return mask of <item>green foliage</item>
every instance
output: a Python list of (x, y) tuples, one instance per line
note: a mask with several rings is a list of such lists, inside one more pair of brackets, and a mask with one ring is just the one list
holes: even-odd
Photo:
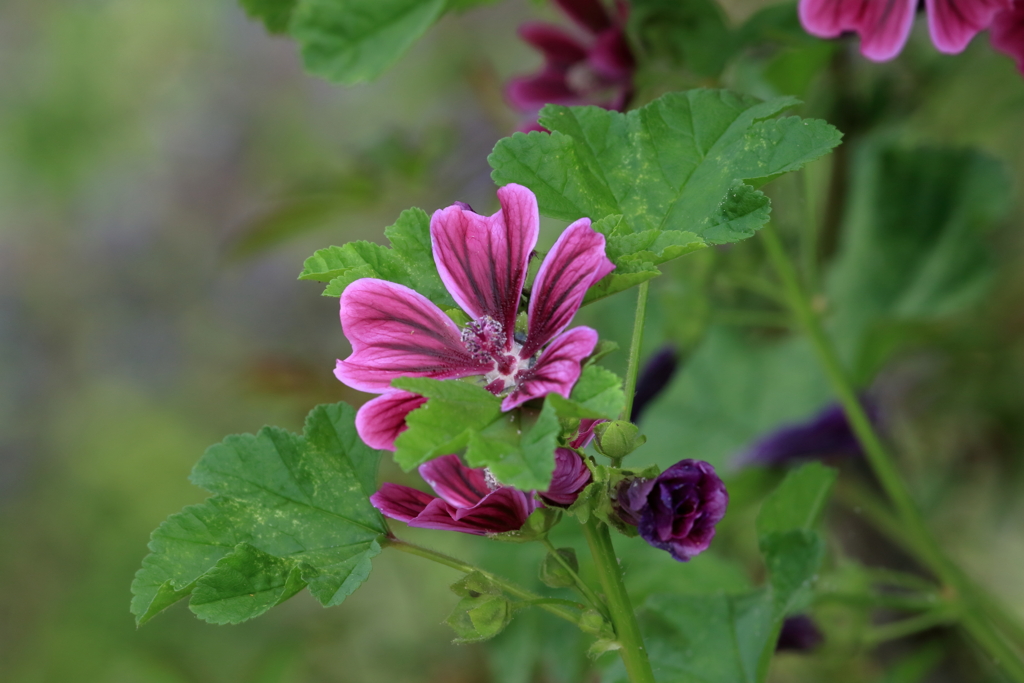
[(513, 605), (502, 593), (501, 589), (486, 576), (479, 572), (472, 572), (450, 586), (451, 590), (461, 598), (445, 622), (456, 632), (455, 643), (469, 643), (485, 641), (499, 634), (510, 623), (513, 613)]
[(573, 574), (565, 567), (566, 563), (577, 575), (579, 571), (579, 565), (574, 548), (557, 548), (554, 552), (549, 551), (542, 562), (539, 571), (539, 577), (542, 583), (553, 588), (562, 588), (571, 587), (576, 583)]
[(193, 471), (192, 481), (215, 495), (202, 504), (191, 506), (169, 518), (153, 532), (148, 554), (132, 585), (132, 611), (140, 625), (176, 601), (191, 595), (190, 608), (202, 619), (215, 623), (237, 623), (258, 615), (306, 587), (325, 607), (340, 604), (367, 578), (371, 558), (381, 551), (377, 540), (387, 531), (383, 519), (367, 498), (374, 491), (379, 452), (366, 447), (355, 433), (353, 408), (343, 403), (319, 406), (310, 413), (302, 436), (268, 426), (255, 435), (228, 436), (222, 443), (208, 449)]
[(639, 109), (624, 114), (595, 107), (546, 106), (539, 120), (551, 133), (517, 133), (498, 142), (489, 158), (496, 184), (516, 182), (531, 188), (537, 195), (542, 214), (571, 221), (583, 216), (599, 221), (613, 215), (623, 217), (600, 225), (614, 241), (612, 259), (622, 271), (611, 278), (630, 276), (614, 287), (604, 282), (601, 297), (653, 277), (657, 263), (706, 245), (734, 242), (749, 237), (768, 220), (769, 200), (747, 183), (759, 184), (828, 153), (842, 138), (836, 129), (821, 121), (773, 117), (798, 102), (790, 97), (765, 102), (726, 91), (695, 90), (667, 94)]
[(738, 46), (737, 36), (729, 27), (718, 3), (713, 0), (690, 0), (684, 3), (673, 0), (635, 0), (631, 3), (630, 22), (631, 29), (638, 37), (643, 50), (650, 56), (663, 56), (674, 65), (685, 66), (695, 75), (704, 77), (715, 76), (720, 73), (726, 62), (734, 53)]
[(444, 286), (434, 264), (430, 236), (430, 220), (422, 209), (414, 208), (402, 212), (396, 223), (383, 230), (391, 244), (391, 248), (364, 241), (351, 242), (340, 247), (334, 246), (319, 250), (305, 261), (299, 280), (312, 280), (329, 283), (323, 294), (330, 296), (340, 296), (346, 287), (357, 279), (369, 277), (383, 279), (410, 287), (443, 308), (454, 308), (455, 303)]
[(985, 235), (1005, 216), (1009, 205), (1010, 184), (1001, 165), (985, 154), (967, 150), (903, 149), (876, 141), (861, 148), (855, 160), (850, 204), (839, 254), (829, 275), (827, 292), (835, 313), (830, 323), (835, 337), (849, 354), (864, 356), (869, 334), (888, 322), (929, 320), (948, 315), (976, 302), (988, 289), (994, 275), (993, 259), (985, 241)]
[[(803, 604), (823, 557), (824, 543), (812, 527), (819, 516), (835, 478), (835, 471), (816, 463), (812, 463), (791, 473), (763, 504), (757, 523), (761, 548), (768, 570), (768, 586), (737, 594), (651, 595), (644, 604), (642, 612), (645, 637), (654, 669), (659, 672), (659, 680), (700, 683), (759, 683), (764, 681), (782, 622), (787, 615)], [(610, 681), (622, 681), (621, 670), (613, 669)]]
[(394, 381), (393, 386), (428, 397), (428, 401), (407, 416), (407, 428), (396, 440), (395, 461), (407, 471), (433, 458), (465, 450), (465, 460), (470, 467), (487, 467), (501, 483), (525, 490), (544, 490), (548, 488), (554, 468), (554, 451), (563, 428), (559, 418), (604, 417), (618, 414), (624, 402), (621, 378), (594, 364), (586, 366), (569, 399), (551, 393), (539, 409), (525, 407), (506, 413), (501, 412), (501, 399), (475, 384), (422, 378), (402, 378)]
[(239, 0), (249, 17), (261, 20), (269, 32), (275, 34), (285, 33), (289, 27), (290, 19), (299, 0)]

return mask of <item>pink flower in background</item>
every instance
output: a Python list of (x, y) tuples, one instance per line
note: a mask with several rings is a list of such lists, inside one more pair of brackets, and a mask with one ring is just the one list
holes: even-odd
[(994, 18), (990, 31), (991, 41), (994, 48), (1014, 58), (1020, 71), (1024, 74), (1024, 0), (1016, 0), (1012, 8), (1002, 11)]
[[(802, 24), (810, 34), (823, 38), (834, 38), (848, 31), (856, 32), (861, 37), (861, 52), (870, 60), (883, 61), (893, 58), (902, 50), (910, 33), (918, 5), (918, 0), (800, 0), (799, 13)], [(1011, 0), (925, 0), (929, 30), (934, 44), (941, 52), (953, 54), (961, 52), (976, 34), (991, 27), (995, 47), (1021, 59), (1020, 15), (1022, 2)], [(997, 41), (997, 36), (1011, 36), (1007, 39)], [(1016, 16), (1016, 34), (1011, 26)]]
[[(483, 469), (466, 467), (456, 455), (446, 455), (419, 466), (419, 473), (439, 497), (408, 487), (386, 482), (369, 500), (387, 517), (400, 520), (414, 527), (454, 531), (479, 535), (514, 531), (521, 528), (531, 513), (541, 505), (530, 493), (499, 485)], [(569, 506), (590, 480), (590, 472), (578, 454), (566, 449), (557, 449), (555, 470), (549, 490), (539, 494), (545, 502), (559, 506)]]
[[(633, 75), (636, 64), (625, 35), (628, 6), (621, 0), (617, 1), (615, 15), (610, 15), (599, 0), (554, 0), (579, 28), (577, 35), (558, 26), (541, 23), (529, 23), (521, 26), (519, 32), (522, 39), (542, 52), (546, 63), (537, 74), (512, 79), (507, 89), (507, 98), (513, 106), (534, 116), (545, 104), (578, 105), (595, 105), (620, 111), (624, 109), (633, 92)], [(535, 123), (527, 128), (544, 130)]]
[(590, 219), (578, 219), (563, 232), (541, 265), (534, 280), (527, 313), (528, 324), (525, 336), (516, 335), (515, 326), (530, 257), (538, 239), (539, 215), (535, 194), (523, 186), (510, 184), (497, 191), (501, 209), (492, 216), (480, 216), (461, 203), (433, 213), (430, 230), (434, 260), (447, 290), (472, 320), (461, 330), (438, 306), (408, 287), (370, 277), (353, 282), (341, 296), (341, 325), (354, 350), (348, 358), (337, 363), (335, 374), (342, 382), (358, 390), (383, 394), (364, 405), (357, 414), (356, 426), (361, 438), (373, 448), (394, 449), (394, 441), (405, 428), (405, 416), (426, 401), (420, 396), (391, 388), (391, 380), (402, 377), (445, 379), (481, 376), (488, 391), (503, 397), (502, 410), (510, 410), (527, 401), (554, 392), (567, 397), (579, 377), (581, 361), (591, 354), (598, 338), (593, 328), (578, 327), (565, 331), (582, 302), (588, 288), (615, 268), (605, 254), (605, 238), (590, 227)]

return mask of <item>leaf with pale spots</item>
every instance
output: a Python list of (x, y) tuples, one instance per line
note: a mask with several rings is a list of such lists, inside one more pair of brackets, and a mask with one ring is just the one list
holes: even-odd
[(344, 403), (319, 406), (308, 415), (302, 436), (276, 428), (263, 428), (258, 434), (233, 435), (208, 450), (193, 471), (192, 481), (215, 495), (202, 504), (191, 506), (165, 520), (153, 533), (149, 551), (132, 585), (132, 611), (140, 625), (179, 599), (190, 597), (190, 609), (203, 619), (215, 623), (236, 623), (258, 615), (306, 587), (325, 607), (340, 603), (368, 577), (371, 558), (380, 552), (379, 538), (387, 532), (383, 519), (367, 498), (374, 491), (379, 453), (360, 442), (354, 427), (354, 410)]

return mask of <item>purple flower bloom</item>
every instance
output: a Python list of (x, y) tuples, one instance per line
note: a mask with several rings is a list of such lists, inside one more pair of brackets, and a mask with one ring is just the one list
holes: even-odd
[[(545, 104), (578, 105), (596, 105), (608, 109), (623, 110), (633, 93), (633, 76), (635, 61), (625, 36), (628, 5), (620, 0), (616, 5), (616, 14), (610, 15), (599, 0), (554, 0), (587, 37), (579, 38), (557, 26), (539, 23), (524, 24), (519, 31), (521, 38), (543, 53), (546, 62), (538, 73), (512, 80), (507, 89), (507, 98), (517, 108), (534, 116)], [(535, 123), (526, 128), (532, 130), (545, 130)]]
[[(847, 31), (854, 31), (861, 37), (861, 53), (872, 60), (883, 61), (893, 58), (901, 51), (910, 33), (919, 0), (800, 0), (799, 15), (804, 28), (813, 35), (824, 38), (834, 38)], [(1012, 21), (1012, 14), (1020, 11), (1020, 0), (1014, 5), (1014, 0), (925, 0), (929, 29), (933, 42), (939, 51), (952, 54), (961, 52), (975, 35), (995, 24), (1006, 25)], [(998, 49), (1018, 55), (1021, 45), (1019, 38), (1014, 42), (1017, 50), (996, 45)]]
[[(400, 520), (414, 527), (454, 531), (479, 535), (516, 531), (522, 527), (531, 513), (541, 505), (531, 494), (511, 487), (501, 486), (483, 469), (466, 467), (456, 455), (447, 455), (427, 462), (419, 467), (420, 474), (439, 497), (402, 485), (386, 483), (370, 497), (370, 502), (387, 517)], [(544, 502), (561, 507), (570, 505), (590, 480), (590, 472), (579, 456), (571, 450), (559, 448), (555, 452), (556, 466), (550, 487), (539, 495)]]
[(815, 649), (824, 639), (823, 635), (811, 618), (805, 615), (794, 615), (784, 620), (776, 645), (776, 651), (807, 651)]
[(637, 478), (623, 483), (617, 493), (617, 505), (622, 519), (628, 523), (636, 525), (640, 536), (652, 546), (669, 551), (676, 560), (687, 561), (708, 548), (715, 534), (715, 525), (724, 517), (728, 502), (728, 492), (712, 466), (706, 462), (684, 459), (667, 469), (654, 479)]
[(676, 350), (671, 346), (665, 346), (647, 361), (643, 367), (637, 380), (635, 394), (630, 419), (634, 424), (638, 423), (641, 416), (646, 407), (663, 391), (673, 376), (678, 366), (678, 360)]
[(512, 183), (498, 190), (501, 210), (489, 217), (476, 214), (461, 203), (433, 213), (430, 230), (434, 260), (444, 285), (472, 321), (461, 330), (441, 309), (413, 289), (387, 281), (365, 277), (348, 286), (341, 297), (341, 325), (354, 350), (347, 359), (338, 361), (335, 374), (342, 382), (356, 389), (382, 395), (361, 407), (355, 422), (361, 438), (373, 448), (394, 449), (394, 441), (405, 428), (405, 416), (424, 402), (422, 397), (390, 388), (391, 380), (402, 377), (445, 379), (481, 376), (488, 391), (503, 397), (502, 409), (506, 411), (552, 392), (567, 397), (580, 374), (580, 362), (593, 352), (598, 333), (589, 327), (566, 329), (581, 304), (587, 289), (615, 268), (605, 254), (605, 237), (591, 228), (589, 218), (577, 220), (564, 231), (541, 264), (533, 283), (528, 310), (528, 330), (522, 338), (514, 332), (530, 256), (538, 238), (539, 216), (535, 195), (526, 188)]
[[(741, 466), (755, 465), (778, 466), (796, 460), (828, 456), (862, 456), (861, 446), (850, 425), (842, 408), (837, 404), (832, 404), (805, 422), (783, 426), (757, 441), (746, 451), (737, 457), (736, 463)], [(873, 401), (864, 400), (865, 409), (872, 421), (878, 424), (878, 410)]]
[(546, 491), (539, 494), (542, 500), (549, 505), (557, 507), (568, 507), (576, 500), (580, 493), (592, 480), (591, 472), (584, 461), (575, 451), (564, 448), (558, 448), (555, 452), (556, 467), (549, 487)]

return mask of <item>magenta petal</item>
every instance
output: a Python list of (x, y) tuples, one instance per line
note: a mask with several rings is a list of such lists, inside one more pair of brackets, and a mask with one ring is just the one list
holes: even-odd
[(991, 26), (990, 35), (992, 44), (995, 49), (1009, 55), (1015, 59), (1019, 70), (1024, 74), (1024, 1), (1019, 1), (1014, 4), (1013, 9), (1005, 10), (996, 15)]
[(458, 378), (485, 373), (490, 366), (473, 358), (462, 343), (460, 330), (441, 310), (422, 295), (405, 286), (372, 278), (359, 279), (347, 287), (341, 298), (341, 322), (344, 333), (352, 345), (353, 352), (345, 361), (338, 361), (335, 374), (342, 382), (358, 390), (379, 393), (389, 390), (391, 380), (400, 377), (429, 377), (439, 379)]
[(478, 504), (470, 508), (457, 508), (440, 499), (434, 499), (416, 518), (409, 521), (409, 526), (424, 528), (455, 531), (480, 535), (491, 533), (501, 533), (520, 529), (536, 505), (526, 493), (510, 488), (500, 488), (490, 493)]
[(519, 34), (522, 39), (542, 52), (547, 62), (552, 65), (562, 66), (563, 70), (568, 66), (586, 59), (588, 50), (576, 39), (559, 27), (547, 24), (537, 23), (527, 23), (519, 27)]
[(534, 76), (517, 78), (510, 81), (506, 90), (506, 98), (513, 107), (525, 111), (537, 112), (544, 106), (548, 104), (557, 104), (570, 106), (581, 102), (581, 97), (576, 92), (569, 88), (565, 73), (551, 69), (547, 69)]
[(440, 500), (429, 494), (409, 487), (391, 483), (384, 483), (378, 491), (370, 496), (370, 503), (387, 517), (408, 523), (422, 513), (432, 501)]
[(573, 448), (580, 449), (585, 448), (591, 441), (594, 437), (594, 429), (596, 425), (608, 421), (605, 419), (581, 419), (579, 425), (577, 438), (568, 444)]
[(419, 473), (441, 498), (456, 508), (467, 508), (478, 504), (491, 492), (484, 469), (465, 467), (457, 455), (447, 455), (428, 461), (419, 467)]
[(804, 27), (810, 34), (824, 38), (834, 38), (846, 31), (855, 31), (861, 36), (861, 51), (864, 56), (876, 61), (884, 61), (895, 57), (901, 50), (910, 34), (918, 0), (801, 0), (799, 7), (799, 17)]
[(456, 206), (436, 211), (431, 219), (431, 235), (434, 257), (440, 276), (450, 293), (463, 309), (475, 319), (488, 316), (501, 323), (507, 338), (506, 349), (511, 348), (512, 338), (519, 301), (527, 272), (529, 257), (536, 243), (539, 227), (539, 215), (536, 198), (531, 191), (520, 185), (510, 184), (497, 191), (501, 210), (488, 218)]
[(555, 0), (562, 10), (579, 25), (596, 34), (611, 26), (611, 19), (602, 4), (599, 0)]
[(569, 506), (576, 500), (580, 493), (590, 482), (592, 478), (591, 473), (583, 459), (574, 451), (564, 448), (558, 448), (555, 452), (555, 459), (556, 465), (549, 488), (539, 496), (546, 502), (558, 506)]
[(517, 389), (502, 401), (502, 410), (508, 411), (531, 399), (541, 397), (553, 392), (567, 398), (581, 373), (581, 362), (593, 352), (598, 340), (598, 335), (595, 330), (585, 327), (576, 327), (557, 337), (542, 353), (533, 367), (525, 371), (519, 381)]
[(995, 15), (1011, 6), (1011, 0), (926, 0), (929, 28), (932, 39), (939, 51), (947, 53), (960, 53), (977, 33), (989, 27)]
[(620, 28), (604, 32), (597, 38), (588, 58), (595, 71), (605, 78), (611, 81), (618, 81), (629, 80), (636, 66), (634, 58), (626, 39), (624, 32)]
[(394, 441), (407, 427), (405, 421), (408, 414), (425, 403), (427, 399), (420, 395), (402, 391), (390, 391), (364, 404), (356, 414), (355, 425), (360, 438), (371, 448), (395, 451)]
[(520, 354), (522, 358), (530, 358), (548, 341), (568, 326), (581, 304), (588, 288), (613, 270), (615, 266), (605, 255), (605, 238), (590, 227), (590, 219), (583, 218), (575, 222), (564, 231), (544, 260), (534, 281), (529, 306), (528, 335)]

